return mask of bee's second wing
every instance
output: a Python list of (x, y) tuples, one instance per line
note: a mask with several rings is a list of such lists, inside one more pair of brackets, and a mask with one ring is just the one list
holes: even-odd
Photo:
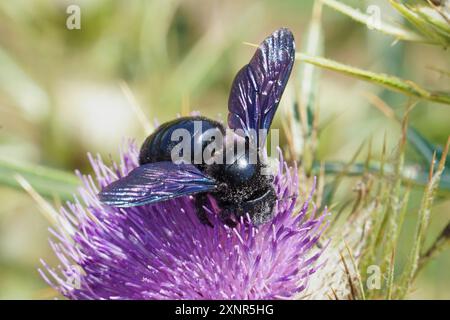
[(203, 173), (192, 164), (175, 164), (171, 162), (159, 162), (142, 165), (136, 168), (126, 176), (112, 183), (104, 188), (99, 194), (100, 201), (108, 205), (116, 207), (128, 207), (139, 206), (167, 200), (182, 196), (211, 191), (215, 189), (215, 181)]
[(257, 142), (264, 145), (265, 137), (259, 137), (259, 130), (269, 130), (271, 124), (280, 100), (290, 75), (293, 65), (295, 57), (295, 45), (292, 33), (288, 29), (282, 28), (275, 32), (263, 41), (256, 51), (250, 62), (239, 71), (233, 82), (228, 103), (228, 124), (231, 129), (242, 129), (247, 136), (251, 139), (256, 139), (251, 131), (256, 134)]

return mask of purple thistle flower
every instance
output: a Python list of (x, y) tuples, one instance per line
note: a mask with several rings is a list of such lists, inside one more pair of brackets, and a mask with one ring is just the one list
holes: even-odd
[(210, 207), (207, 211), (213, 228), (203, 225), (197, 218), (192, 197), (184, 197), (151, 205), (121, 209), (106, 206), (100, 203), (97, 197), (100, 188), (125, 175), (138, 165), (138, 149), (131, 141), (121, 156), (121, 162), (108, 167), (100, 158), (89, 157), (96, 177), (78, 174), (84, 184), (79, 193), (81, 197), (60, 210), (61, 218), (55, 230), (50, 230), (54, 237), (50, 244), (61, 263), (57, 271), (42, 261), (44, 268), (39, 271), (43, 278), (60, 293), (70, 299), (288, 299), (297, 297), (306, 287), (311, 274), (319, 267), (316, 263), (323, 249), (318, 249), (315, 245), (326, 226), (324, 213), (318, 217), (307, 214), (311, 197), (295, 212), (298, 184), (297, 170), (290, 170), (281, 157), (278, 173), (274, 182), (279, 201), (275, 208), (275, 215), (272, 220), (258, 227), (252, 226), (250, 220), (240, 224), (235, 228), (226, 227), (217, 217), (218, 208)]

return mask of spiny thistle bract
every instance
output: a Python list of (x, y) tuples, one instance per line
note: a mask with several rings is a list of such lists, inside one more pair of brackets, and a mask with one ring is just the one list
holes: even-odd
[(120, 163), (107, 167), (100, 158), (90, 158), (96, 177), (78, 174), (83, 183), (79, 193), (80, 198), (60, 210), (61, 218), (50, 242), (61, 264), (56, 270), (42, 261), (44, 268), (39, 271), (44, 279), (60, 293), (70, 299), (288, 299), (297, 297), (306, 287), (310, 277), (319, 267), (317, 261), (322, 252), (316, 245), (326, 226), (326, 213), (316, 216), (307, 210), (311, 206), (309, 198), (297, 211), (298, 181), (296, 170), (289, 169), (281, 157), (278, 171), (274, 181), (278, 199), (273, 220), (257, 227), (252, 226), (250, 221), (243, 221), (234, 228), (227, 227), (217, 217), (218, 208), (212, 206), (207, 209), (213, 228), (202, 224), (197, 218), (192, 198), (184, 197), (151, 205), (121, 209), (106, 206), (100, 203), (97, 197), (100, 188), (125, 175), (138, 165), (138, 151), (134, 143), (128, 142)]

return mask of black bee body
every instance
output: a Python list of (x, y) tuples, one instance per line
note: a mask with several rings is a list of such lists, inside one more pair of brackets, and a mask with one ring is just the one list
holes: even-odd
[[(219, 156), (225, 158), (224, 152), (233, 154), (233, 160), (228, 163), (208, 165), (205, 169), (207, 174), (218, 181), (217, 191), (211, 193), (214, 197), (222, 210), (221, 215), (221, 219), (229, 225), (235, 224), (231, 219), (232, 215), (237, 219), (248, 214), (253, 223), (257, 225), (263, 223), (272, 217), (273, 208), (275, 203), (276, 197), (275, 191), (273, 187), (273, 176), (262, 172), (266, 169), (266, 165), (262, 160), (258, 151), (248, 143), (242, 142), (244, 145), (244, 152), (240, 153), (234, 144), (224, 146)], [(252, 162), (251, 154), (256, 155)]]
[[(270, 219), (277, 199), (273, 184), (273, 176), (267, 173), (267, 168), (263, 158), (265, 147), (265, 140), (292, 69), (295, 58), (295, 45), (292, 33), (287, 29), (281, 28), (265, 39), (258, 48), (249, 63), (238, 72), (231, 87), (228, 103), (228, 127), (236, 132), (229, 134), (219, 122), (202, 117), (183, 117), (163, 124), (145, 140), (140, 151), (139, 166), (123, 177), (103, 188), (99, 194), (99, 198), (104, 204), (116, 207), (129, 207), (147, 205), (184, 196), (191, 196), (195, 198), (199, 219), (206, 224), (210, 224), (204, 210), (204, 206), (211, 197), (216, 201), (220, 209), (220, 217), (227, 225), (234, 225), (238, 219), (248, 213), (253, 224), (260, 224)], [(181, 140), (186, 141), (186, 135), (189, 142), (182, 147), (190, 146), (187, 155), (178, 148)], [(216, 133), (225, 139), (217, 141)], [(209, 148), (213, 141), (216, 148)]]
[(142, 145), (139, 157), (139, 161), (140, 165), (163, 161), (173, 161), (172, 151), (175, 146), (180, 143), (182, 137), (177, 138), (175, 134), (177, 130), (183, 130), (188, 134), (191, 139), (191, 152), (183, 157), (186, 161), (195, 165), (195, 157), (199, 155), (195, 154), (196, 146), (202, 154), (205, 147), (211, 139), (205, 137), (204, 133), (207, 132), (215, 131), (225, 137), (225, 129), (221, 123), (201, 116), (193, 116), (191, 117), (181, 117), (162, 124), (150, 135), (146, 139)]
[[(211, 141), (206, 135), (218, 134), (225, 137), (225, 129), (221, 123), (204, 117), (194, 116), (179, 118), (165, 123), (158, 127), (144, 142), (140, 150), (139, 161), (140, 166), (147, 164), (173, 160), (173, 148), (182, 141), (174, 138), (174, 133), (180, 129), (187, 133), (190, 138), (191, 153), (182, 159), (186, 162), (194, 164), (199, 170), (216, 182), (216, 189), (208, 192), (195, 194), (198, 218), (204, 223), (210, 224), (202, 207), (208, 203), (207, 193), (215, 199), (222, 210), (220, 216), (223, 221), (229, 225), (235, 225), (231, 215), (238, 219), (245, 214), (249, 214), (255, 224), (263, 223), (270, 217), (276, 197), (272, 184), (273, 176), (263, 176), (261, 170), (266, 167), (257, 156), (256, 163), (252, 163), (250, 156), (251, 152), (257, 153), (256, 149), (251, 151), (249, 143), (245, 143), (242, 154), (238, 155), (238, 148), (234, 143), (228, 147), (224, 141), (216, 155), (222, 157), (220, 163), (205, 164), (204, 158), (199, 157), (202, 161), (195, 163), (195, 157), (203, 156), (205, 149)], [(226, 152), (232, 152), (232, 162), (226, 163)]]

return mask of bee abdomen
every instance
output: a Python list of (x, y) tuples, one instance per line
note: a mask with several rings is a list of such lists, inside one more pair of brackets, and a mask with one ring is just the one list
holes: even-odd
[[(163, 161), (173, 161), (172, 156), (172, 149), (181, 142), (181, 137), (177, 134), (176, 130), (183, 129), (189, 134), (191, 146), (191, 154), (187, 156), (193, 164), (195, 145), (195, 137), (199, 137), (203, 133), (211, 129), (215, 129), (219, 130), (221, 134), (225, 135), (225, 130), (222, 124), (216, 121), (200, 116), (196, 116), (194, 117), (182, 117), (165, 123), (158, 127), (144, 142), (140, 150), (139, 161), (140, 165)], [(202, 141), (201, 152), (206, 146), (208, 141)]]

